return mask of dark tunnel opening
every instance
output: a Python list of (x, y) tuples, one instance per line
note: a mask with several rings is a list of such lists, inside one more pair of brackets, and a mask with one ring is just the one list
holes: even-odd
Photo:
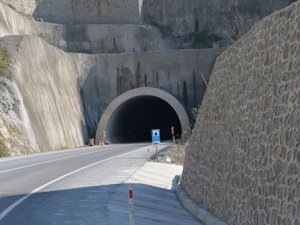
[(178, 139), (181, 136), (182, 130), (179, 118), (174, 109), (165, 101), (159, 98), (151, 96), (140, 96), (129, 100), (120, 105), (115, 111), (108, 122), (107, 131), (107, 139), (112, 143), (122, 143), (145, 142), (151, 141), (151, 129), (161, 129), (161, 141), (171, 140), (172, 138), (171, 127), (174, 125), (175, 135)]

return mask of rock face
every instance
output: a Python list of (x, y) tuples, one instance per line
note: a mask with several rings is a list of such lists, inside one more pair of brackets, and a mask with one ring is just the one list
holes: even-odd
[(211, 71), (216, 57), (216, 50), (189, 50), (143, 53), (90, 55), (82, 54), (68, 54), (48, 44), (40, 38), (31, 36), (7, 36), (0, 41), (9, 50), (11, 57), (14, 62), (11, 73), (22, 94), (30, 120), (30, 127), (34, 132), (37, 143), (38, 149), (58, 149), (70, 147), (82, 146), (89, 136), (94, 136), (102, 113), (112, 100), (121, 94), (134, 88), (147, 86), (159, 88), (172, 94), (189, 110), (196, 106), (202, 98), (205, 88), (201, 73), (207, 78)]
[(20, 1), (10, 0), (2, 0), (2, 2), (6, 3), (12, 8), (16, 9), (18, 11), (28, 15), (32, 15), (34, 11), (37, 6), (37, 2), (41, 0), (24, 0)]
[(201, 0), (143, 0), (143, 14), (145, 19), (148, 23), (156, 25), (172, 36), (182, 39), (182, 44), (187, 43), (188, 45), (192, 44), (201, 46), (201, 44), (206, 45), (218, 44), (225, 45), (232, 42), (241, 37), (241, 35), (248, 31), (253, 24), (262, 18), (276, 10), (283, 8), (290, 4), (293, 0), (275, 0), (267, 1), (253, 0), (249, 1), (235, 0), (215, 0), (213, 1)]
[[(16, 84), (24, 101), (28, 117), (28, 125), (34, 135), (37, 150), (58, 149), (69, 147), (82, 146), (84, 142), (84, 137), (87, 131), (84, 125), (84, 121), (83, 112), (80, 100), (80, 81), (82, 82), (93, 60), (87, 61), (88, 55), (69, 55), (60, 50), (49, 45), (40, 38), (29, 36), (9, 36), (1, 39), (1, 44), (9, 50), (12, 63), (10, 71), (13, 80)], [(27, 135), (28, 141), (33, 138)]]
[(26, 110), (21, 93), (15, 82), (10, 78), (3, 75), (0, 79), (0, 140), (5, 141), (6, 153), (10, 155), (17, 155), (39, 151), (37, 145), (35, 136), (31, 126), (27, 110)]
[[(16, 129), (24, 139), (33, 140), (25, 142), (31, 151), (48, 150), (82, 146), (90, 136), (94, 136), (101, 116), (107, 105), (118, 96), (134, 88), (146, 86), (159, 88), (173, 95), (190, 111), (200, 103), (205, 90), (205, 86), (202, 75), (208, 80), (218, 49), (195, 50), (163, 51), (167, 48), (157, 32), (151, 28), (139, 25), (62, 25), (39, 22), (18, 13), (0, 2), (0, 36), (4, 36), (0, 42), (4, 46), (10, 51), (11, 65), (9, 80), (2, 85), (3, 93), (9, 93), (9, 102), (4, 96), (1, 100), (0, 110), (7, 113), (3, 118), (4, 124), (8, 121), (17, 121), (8, 126)], [(5, 85), (8, 81), (14, 85), (16, 91), (12, 92), (10, 87)], [(68, 53), (69, 51), (91, 53), (93, 54)], [(9, 154), (18, 154), (22, 153), (19, 149)], [(24, 127), (18, 125), (27, 120)], [(15, 137), (15, 143), (21, 138)], [(18, 110), (21, 106), (25, 110)], [(3, 130), (3, 134), (8, 132)]]
[(14, 8), (23, 13), (34, 16), (36, 18), (40, 18), (48, 22), (66, 24), (130, 24), (136, 24), (141, 22), (140, 12), (141, 4), (139, 0), (64, 0), (17, 0), (19, 1), (11, 0), (2, 0), (9, 4)]
[(253, 24), (274, 11), (285, 7), (295, 0), (272, 0), (268, 1), (252, 0), (215, 0), (211, 1), (199, 0), (97, 0), (24, 0), (20, 1), (8, 0), (2, 0), (19, 11), (47, 22), (63, 24), (133, 24), (149, 23), (156, 26), (168, 36), (177, 40), (177, 48), (189, 48), (193, 47), (200, 48), (218, 46), (226, 46), (232, 43), (238, 39), (251, 28)]
[(57, 24), (38, 22), (29, 17), (20, 14), (6, 5), (0, 2), (0, 21), (1, 25), (0, 30), (0, 36), (11, 35), (34, 35), (40, 37), (45, 40), (50, 44), (62, 49), (67, 52), (86, 53), (96, 54), (97, 53), (110, 53), (133, 52), (141, 52), (159, 50), (166, 50), (172, 48), (172, 43), (168, 43), (162, 39), (158, 32), (148, 27), (141, 25), (134, 25), (128, 24), (124, 25), (112, 24), (96, 24), (74, 25), (69, 25)]
[(193, 200), (229, 224), (235, 225), (242, 224), (263, 224), (267, 225), (286, 224), (299, 224), (300, 220), (300, 182), (299, 178), (300, 168), (300, 113), (300, 76), (300, 1), (285, 9), (277, 12), (260, 22), (246, 35), (226, 51), (217, 59), (203, 103), (200, 110), (196, 126), (191, 137), (183, 172), (182, 183), (185, 190)]
[[(178, 28), (177, 23), (182, 18), (192, 17), (187, 24), (192, 24), (200, 33), (200, 23), (194, 15), (189, 12), (190, 7), (206, 7), (202, 1), (174, 1), (170, 6), (170, 13), (166, 5), (168, 1), (156, 2), (162, 11), (152, 8), (151, 1), (133, 0), (25, 0), (19, 1), (3, 0), (0, 4), (0, 30), (1, 42), (9, 51), (11, 55), (11, 74), (3, 80), (2, 91), (8, 98), (1, 99), (1, 108), (3, 124), (8, 124), (6, 130), (12, 130), (17, 129), (23, 135), (18, 140), (28, 139), (28, 149), (39, 150), (48, 150), (79, 146), (83, 145), (89, 136), (93, 136), (102, 113), (107, 105), (115, 98), (125, 92), (134, 88), (146, 86), (159, 88), (175, 96), (190, 114), (193, 108), (200, 104), (206, 88), (202, 75), (208, 80), (218, 51), (214, 49), (165, 51), (177, 48), (173, 41), (163, 36), (160, 31), (148, 25), (141, 25), (141, 12), (145, 14), (147, 21), (162, 26), (157, 22), (150, 21), (156, 19), (156, 10), (160, 11), (166, 27), (174, 23), (174, 30)], [(172, 36), (178, 36), (187, 34), (191, 31), (184, 26)], [(172, 17), (172, 13), (179, 14), (175, 22), (164, 17)], [(56, 22), (60, 24), (47, 23), (43, 21)], [(280, 7), (279, 2), (273, 6)], [(6, 121), (16, 121), (11, 124)], [(203, 39), (202, 35), (197, 39)], [(15, 150), (16, 154), (21, 151)], [(21, 123), (25, 126), (17, 125)]]

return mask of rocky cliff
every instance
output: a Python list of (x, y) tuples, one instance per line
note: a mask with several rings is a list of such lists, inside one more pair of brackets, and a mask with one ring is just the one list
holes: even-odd
[(165, 34), (173, 36), (177, 39), (179, 47), (205, 47), (222, 46), (230, 44), (238, 39), (251, 28), (253, 24), (276, 10), (283, 8), (290, 4), (294, 0), (273, 0), (269, 1), (251, 0), (216, 0), (212, 1), (200, 0), (143, 0), (143, 12), (144, 18), (148, 23), (153, 24), (159, 27), (163, 30)]
[[(86, 57), (83, 55), (67, 55), (61, 50), (55, 48), (47, 44), (41, 39), (30, 36), (8, 36), (1, 39), (1, 45), (8, 49), (11, 58), (10, 77), (10, 81), (18, 94), (11, 94), (15, 107), (11, 107), (11, 110), (19, 115), (21, 123), (26, 127), (18, 131), (29, 140), (34, 141), (30, 146), (37, 150), (56, 149), (83, 145), (83, 137), (86, 130), (84, 128), (84, 121), (79, 91), (80, 87), (80, 76), (85, 75), (90, 63), (86, 62)], [(15, 121), (10, 112), (8, 115), (10, 120)], [(20, 107), (25, 109), (22, 111), (18, 110)], [(80, 58), (81, 64), (78, 63)], [(81, 130), (77, 128), (83, 127)]]
[[(3, 78), (1, 85), (1, 118), (3, 122), (1, 133), (2, 139), (6, 140), (8, 152), (12, 155), (28, 152), (82, 146), (87, 140), (89, 136), (94, 136), (101, 115), (109, 103), (119, 95), (135, 87), (150, 86), (162, 89), (176, 96), (189, 111), (201, 101), (205, 88), (202, 78), (202, 74), (208, 79), (211, 70), (218, 51), (214, 49), (200, 50), (161, 51), (167, 49), (159, 35), (153, 29), (139, 25), (63, 25), (38, 22), (29, 17), (20, 14), (10, 7), (0, 3), (1, 43), (9, 51), (10, 63), (9, 74)], [(80, 52), (73, 55), (67, 52)], [(85, 52), (90, 54), (79, 54)], [(201, 88), (196, 88), (197, 84)]]
[[(86, 142), (89, 136), (95, 136), (96, 129), (102, 113), (112, 100), (121, 94), (134, 88), (147, 86), (160, 88), (176, 96), (188, 110), (196, 106), (201, 99), (205, 89), (203, 80), (197, 79), (202, 74), (208, 78), (216, 56), (217, 50), (190, 50), (140, 53), (91, 55), (85, 54), (70, 54), (50, 45), (42, 39), (34, 36), (8, 36), (1, 39), (1, 44), (9, 50), (12, 63), (10, 70), (11, 79), (20, 95), (10, 94), (17, 98), (18, 104), (25, 108), (28, 122), (27, 131), (24, 136), (36, 141), (35, 149), (57, 149), (81, 146)], [(202, 87), (196, 90), (196, 86)]]
[(88, 53), (90, 54), (103, 53), (140, 52), (172, 49), (172, 43), (162, 38), (159, 32), (146, 26), (130, 24), (123, 25), (115, 24), (95, 24), (69, 25), (49, 23), (35, 21), (33, 18), (19, 13), (7, 5), (0, 2), (0, 36), (11, 35), (32, 35), (40, 37), (50, 44), (62, 49), (67, 52)]
[[(202, 30), (201, 18), (190, 12), (191, 7), (195, 8), (194, 12), (203, 8), (205, 12), (219, 8), (229, 9), (233, 7), (231, 2), (215, 4), (200, 1), (163, 1), (159, 2), (135, 0), (102, 1), (98, 0), (70, 0), (56, 1), (42, 0), (37, 1), (31, 0), (21, 1), (1, 0), (0, 5), (0, 29), (1, 43), (10, 52), (10, 73), (1, 77), (1, 105), (0, 110), (2, 123), (0, 140), (7, 140), (11, 154), (20, 154), (23, 150), (27, 152), (58, 149), (83, 145), (89, 136), (93, 136), (99, 120), (106, 106), (116, 97), (133, 88), (148, 86), (159, 88), (175, 96), (189, 113), (192, 122), (192, 109), (200, 104), (206, 88), (203, 78), (208, 80), (218, 49), (168, 51), (179, 46), (173, 38), (191, 35), (190, 31), (196, 32), (198, 41), (208, 40)], [(144, 22), (154, 24), (163, 30), (172, 30), (170, 38), (166, 38), (163, 33), (152, 26), (139, 24)], [(279, 8), (290, 2), (274, 1), (274, 6)], [(234, 8), (238, 9), (242, 6), (237, 2)], [(144, 14), (145, 21), (140, 19)], [(59, 24), (45, 22), (59, 22)], [(158, 20), (154, 19), (161, 14)], [(158, 21), (164, 21), (163, 25)]]
[(204, 100), (199, 113), (197, 122), (191, 138), (184, 167), (182, 182), (183, 188), (195, 202), (231, 225), (248, 224), (259, 224), (272, 225), (291, 224), (296, 225), (300, 224), (300, 182), (299, 178), (300, 168), (300, 76), (300, 1), (287, 8), (276, 13), (260, 22), (246, 35), (227, 50), (217, 59)]
[(23, 98), (21, 94), (19, 89), (14, 81), (10, 77), (2, 76), (0, 78), (0, 157), (11, 155), (18, 155), (38, 151), (36, 140), (31, 127), (27, 111), (24, 105)]
[(114, 1), (106, 0), (17, 0), (19, 1), (11, 0), (1, 0), (9, 5), (13, 8), (23, 13), (48, 22), (64, 24), (117, 24), (135, 24), (140, 23), (141, 19), (141, 4), (140, 0), (112, 0)]
[(12, 7), (21, 12), (47, 22), (63, 24), (139, 24), (144, 23), (153, 25), (157, 27), (167, 36), (172, 39), (175, 39), (177, 44), (176, 48), (198, 48), (224, 46), (231, 44), (238, 39), (251, 28), (254, 23), (273, 12), (277, 10), (285, 7), (296, 0), (272, 0), (268, 1), (250, 0), (215, 0), (211, 1), (197, 0), (118, 0), (111, 1), (107, 0), (24, 0), (20, 1), (6, 0), (1, 1), (8, 3)]

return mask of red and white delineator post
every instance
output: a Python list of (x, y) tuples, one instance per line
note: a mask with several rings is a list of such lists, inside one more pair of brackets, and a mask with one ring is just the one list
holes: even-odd
[(107, 131), (103, 130), (103, 143), (105, 146), (106, 142), (106, 132)]
[(175, 143), (175, 135), (174, 126), (172, 126), (171, 129), (172, 137), (174, 145)]
[(129, 206), (129, 225), (135, 225), (135, 211), (134, 207), (133, 194), (133, 190), (132, 186), (129, 186), (128, 190)]
[(101, 139), (100, 137), (100, 141), (99, 146), (101, 147), (105, 146), (106, 140), (106, 131), (104, 130)]

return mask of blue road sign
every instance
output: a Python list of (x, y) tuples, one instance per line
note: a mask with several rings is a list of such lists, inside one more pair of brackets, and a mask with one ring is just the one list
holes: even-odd
[(152, 143), (155, 144), (159, 144), (160, 142), (160, 130), (158, 129), (154, 129), (151, 131), (152, 135)]

